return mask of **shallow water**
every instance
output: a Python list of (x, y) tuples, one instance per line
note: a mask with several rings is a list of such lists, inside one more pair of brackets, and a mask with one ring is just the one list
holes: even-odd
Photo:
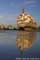
[[(8, 30), (4, 31), (0, 31), (0, 60), (13, 60), (19, 57), (20, 57), (20, 52), (19, 48), (17, 48), (16, 44), (16, 40), (17, 34), (20, 32), (16, 31), (12, 30), (14, 31), (8, 31), (10, 30), (6, 31)], [(35, 40), (34, 41), (32, 45), (33, 46), (27, 49), (26, 48), (26, 52), (25, 50), (23, 54), (24, 59), (26, 57), (27, 58), (31, 57), (29, 58), (33, 57), (31, 58), (35, 57), (33, 58), (37, 57), (36, 58), (40, 57), (40, 32), (36, 32)]]

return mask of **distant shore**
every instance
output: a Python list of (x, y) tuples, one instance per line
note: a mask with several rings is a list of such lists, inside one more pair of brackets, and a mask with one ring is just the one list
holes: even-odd
[[(13, 30), (20, 31), (21, 30), (26, 31), (30, 31), (30, 28), (27, 30), (20, 28), (19, 29), (15, 28), (13, 29), (0, 29), (1, 30)], [(40, 32), (40, 29), (36, 28), (32, 28), (32, 30)], [(27, 28), (26, 27), (26, 29), (27, 29)]]

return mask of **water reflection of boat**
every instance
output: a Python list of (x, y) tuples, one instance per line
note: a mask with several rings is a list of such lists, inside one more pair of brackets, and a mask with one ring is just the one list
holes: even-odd
[(32, 45), (35, 39), (34, 40), (35, 36), (35, 32), (33, 32), (33, 30), (29, 32), (27, 31), (20, 31), (17, 33), (16, 44), (18, 48), (22, 51), (27, 49), (31, 47), (32, 47)]

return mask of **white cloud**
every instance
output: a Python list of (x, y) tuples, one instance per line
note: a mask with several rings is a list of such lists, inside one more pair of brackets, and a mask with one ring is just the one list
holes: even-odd
[(24, 5), (33, 4), (37, 2), (35, 1), (31, 1), (33, 0), (29, 1), (26, 1), (25, 0)]
[(3, 15), (4, 14), (0, 15), (0, 24), (15, 24), (16, 23), (16, 19), (15, 14), (5, 14)]
[(25, 1), (24, 4), (24, 8), (25, 6), (29, 9), (36, 7), (36, 3), (38, 2), (31, 0), (29, 1)]
[(37, 1), (35, 0), (36, 1), (32, 0), (25, 0), (25, 1), (18, 4), (19, 9), (20, 8), (24, 8), (28, 7), (28, 9), (31, 4), (34, 8), (36, 5)]
[(0, 20), (2, 18), (4, 18), (4, 16), (0, 16)]

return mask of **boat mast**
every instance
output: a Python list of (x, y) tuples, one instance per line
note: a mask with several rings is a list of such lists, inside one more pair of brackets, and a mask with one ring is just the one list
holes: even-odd
[(22, 13), (24, 13), (24, 7), (22, 10)]

